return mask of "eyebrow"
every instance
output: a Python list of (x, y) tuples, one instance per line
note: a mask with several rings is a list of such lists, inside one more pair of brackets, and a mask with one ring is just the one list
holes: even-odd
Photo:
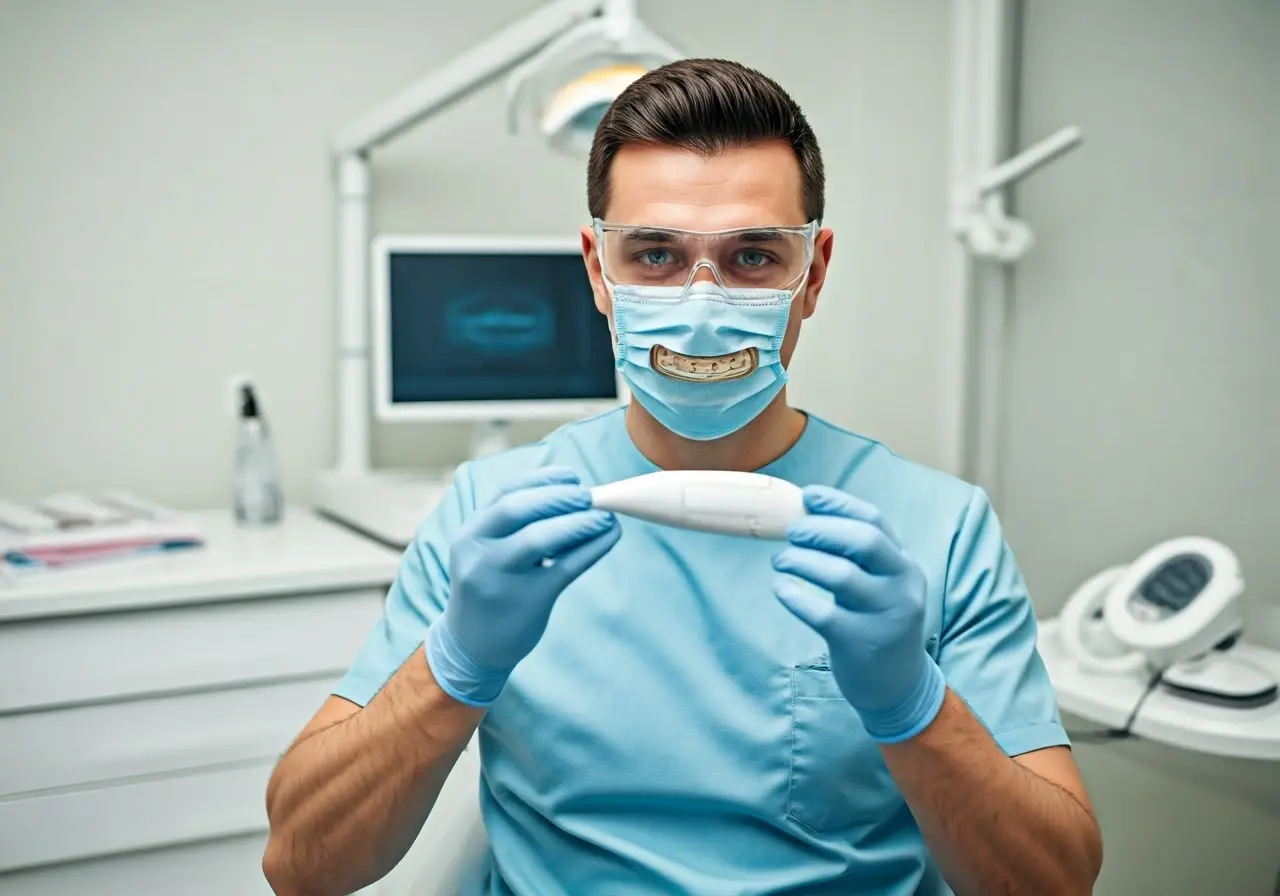
[[(677, 231), (667, 230), (656, 228), (642, 228), (627, 231), (626, 236), (629, 241), (659, 243), (668, 242), (676, 236)], [(737, 241), (754, 243), (767, 242), (775, 242), (782, 239), (781, 231), (769, 228), (753, 229), (737, 233)]]
[(675, 231), (664, 230), (653, 228), (645, 228), (626, 231), (626, 238), (631, 241), (661, 243), (670, 241), (675, 235)]
[(743, 232), (739, 234), (738, 238), (740, 242), (769, 242), (778, 241), (782, 239), (781, 231), (774, 229), (758, 229)]

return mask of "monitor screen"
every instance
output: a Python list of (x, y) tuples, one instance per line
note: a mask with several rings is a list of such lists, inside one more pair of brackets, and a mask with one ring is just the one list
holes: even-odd
[(579, 248), (567, 243), (563, 249), (483, 248), (479, 249), (390, 247), (380, 259), (385, 266), (385, 327), (387, 399), (392, 405), (435, 403), (585, 401), (616, 400), (617, 390), (614, 360), (607, 320), (597, 311)]

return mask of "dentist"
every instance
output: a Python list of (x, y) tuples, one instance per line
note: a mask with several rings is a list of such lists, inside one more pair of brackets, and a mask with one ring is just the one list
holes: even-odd
[[(657, 894), (931, 896), (935, 894), (1089, 894), (1101, 866), (1101, 838), (1036, 647), (1036, 623), (1022, 577), (984, 492), (787, 404), (787, 371), (803, 325), (816, 311), (834, 244), (823, 226), (824, 176), (818, 144), (800, 109), (777, 84), (749, 68), (719, 60), (685, 60), (649, 73), (618, 98), (597, 129), (587, 174), (591, 225), (582, 231), (584, 262), (634, 399), (628, 407), (560, 428), (540, 442), (465, 465), (406, 553), (381, 619), (346, 677), (280, 761), (266, 794), (272, 830), (263, 863), (267, 879), (280, 894), (347, 894), (387, 874), (416, 838), (457, 757), (478, 727), (483, 769), (481, 799), (490, 852), (469, 893), (526, 896)], [(806, 512), (782, 545), (672, 529), (591, 510), (587, 487), (659, 469), (757, 470), (804, 486)]]

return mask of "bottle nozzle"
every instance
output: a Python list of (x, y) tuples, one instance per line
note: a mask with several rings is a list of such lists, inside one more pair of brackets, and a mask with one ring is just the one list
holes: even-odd
[(253, 388), (252, 384), (245, 382), (241, 386), (240, 416), (244, 419), (255, 419), (260, 416), (256, 394)]

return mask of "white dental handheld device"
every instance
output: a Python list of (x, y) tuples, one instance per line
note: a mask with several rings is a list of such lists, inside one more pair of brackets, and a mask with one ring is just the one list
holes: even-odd
[(804, 514), (802, 490), (794, 484), (764, 474), (728, 471), (660, 471), (594, 487), (591, 492), (594, 507), (647, 521), (681, 528), (760, 539), (785, 540), (788, 523)]

